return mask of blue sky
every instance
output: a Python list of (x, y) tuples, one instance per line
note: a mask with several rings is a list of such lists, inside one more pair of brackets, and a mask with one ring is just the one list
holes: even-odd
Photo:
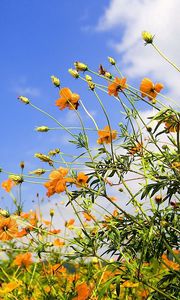
[[(1, 1), (0, 7), (1, 9), (0, 27), (1, 43), (1, 62), (0, 83), (1, 105), (1, 120), (0, 133), (1, 139), (0, 158), (0, 166), (7, 171), (11, 171), (18, 172), (20, 160), (25, 162), (25, 172), (45, 165), (33, 157), (34, 152), (40, 152), (45, 153), (49, 150), (58, 147), (67, 152), (67, 142), (62, 143), (62, 134), (46, 134), (38, 133), (34, 131), (35, 126), (54, 124), (38, 112), (29, 107), (24, 105), (17, 100), (18, 95), (23, 95), (29, 97), (34, 104), (54, 114), (68, 125), (73, 125), (73, 119), (76, 123), (75, 117), (72, 118), (69, 111), (58, 111), (54, 104), (58, 96), (58, 91), (51, 84), (50, 75), (57, 75), (61, 80), (62, 86), (68, 86), (75, 92), (83, 92), (83, 98), (86, 97), (89, 103), (88, 107), (94, 112), (92, 96), (85, 86), (82, 88), (80, 83), (74, 80), (68, 73), (68, 68), (73, 67), (73, 63), (77, 60), (86, 62), (97, 70), (100, 63), (108, 65), (107, 56), (111, 54), (107, 43), (108, 37), (113, 33), (98, 32), (95, 28), (99, 18), (109, 1), (91, 1), (93, 2), (77, 1), (42, 0), (36, 1), (19, 0), (21, 1)], [(2, 190), (0, 194), (7, 198), (7, 194)], [(7, 177), (2, 174), (1, 181)], [(33, 194), (32, 199), (36, 190), (32, 187)], [(65, 134), (64, 141), (69, 138)]]
[[(147, 76), (155, 80), (161, 80), (165, 85), (165, 92), (169, 91), (169, 95), (179, 99), (179, 79), (175, 73), (169, 69), (154, 51), (148, 47), (144, 47), (141, 38), (141, 31), (149, 30), (156, 35), (157, 41), (171, 58), (179, 64), (179, 50), (178, 42), (172, 34), (179, 24), (178, 12), (180, 4), (178, 0), (158, 0), (148, 1), (134, 0), (130, 1), (122, 0), (87, 1), (81, 0), (75, 1), (43, 0), (25, 0), (11, 1), (1, 0), (0, 7), (0, 25), (1, 47), (0, 63), (1, 67), (0, 78), (1, 111), (0, 126), (0, 136), (1, 140), (0, 155), (0, 165), (4, 170), (19, 172), (19, 161), (25, 161), (26, 171), (45, 166), (32, 156), (36, 152), (46, 152), (51, 149), (58, 147), (65, 152), (69, 151), (66, 135), (52, 133), (41, 134), (34, 131), (35, 126), (46, 125), (55, 126), (52, 122), (30, 107), (22, 104), (16, 99), (20, 94), (29, 97), (33, 103), (55, 115), (63, 124), (71, 126), (78, 124), (75, 116), (67, 111), (58, 111), (54, 104), (59, 92), (51, 84), (50, 76), (55, 75), (60, 78), (62, 86), (68, 86), (75, 92), (79, 93), (97, 120), (102, 126), (106, 125), (91, 93), (86, 86), (75, 80), (68, 73), (68, 68), (73, 67), (73, 62), (79, 60), (87, 63), (93, 69), (97, 70), (100, 63), (108, 68), (107, 56), (116, 57), (120, 67), (124, 73), (133, 84), (139, 84), (141, 78)], [(120, 108), (112, 107), (109, 99), (104, 98), (105, 103), (115, 122), (119, 122)], [(29, 185), (24, 189), (24, 195), (28, 202), (27, 207), (29, 208), (37, 190)], [(8, 197), (4, 191), (0, 190), (0, 196)], [(147, 114), (143, 105), (140, 109)], [(163, 18), (163, 22), (159, 20), (160, 13)], [(2, 174), (1, 181), (7, 177)], [(1, 206), (6, 207), (4, 199)]]

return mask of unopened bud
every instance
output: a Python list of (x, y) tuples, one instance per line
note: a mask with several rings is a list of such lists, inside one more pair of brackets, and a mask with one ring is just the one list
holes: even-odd
[(108, 61), (109, 61), (111, 65), (115, 65), (116, 63), (117, 62), (113, 59), (115, 58), (109, 57), (108, 56)]
[(94, 83), (90, 81), (89, 80), (88, 85), (90, 89), (90, 90), (94, 91), (95, 87), (95, 83)]
[(112, 79), (112, 74), (111, 73), (106, 71), (104, 75), (106, 77), (110, 79)]
[(20, 168), (23, 170), (25, 165), (23, 160), (22, 162), (21, 160), (20, 164)]
[(88, 70), (88, 66), (86, 64), (79, 62), (75, 62), (74, 65), (77, 71), (87, 71)]
[(6, 210), (0, 208), (0, 215), (6, 218), (8, 218), (10, 215), (10, 213)]
[(53, 243), (51, 242), (47, 242), (46, 245), (46, 247), (52, 247), (53, 245)]
[(48, 152), (49, 157), (50, 156), (55, 156), (55, 155), (60, 153), (60, 149), (58, 148), (55, 149), (51, 150)]
[(32, 175), (38, 175), (39, 176), (45, 173), (47, 171), (44, 169), (39, 169), (41, 168), (34, 170), (35, 171), (30, 171), (29, 174)]
[(152, 132), (152, 127), (148, 126), (146, 128), (148, 132)]
[(74, 78), (78, 78), (79, 76), (79, 74), (77, 70), (73, 69), (69, 69), (68, 71), (72, 77), (73, 75)]
[(22, 101), (23, 103), (27, 104), (31, 103), (30, 102), (28, 98), (23, 96), (19, 96), (18, 99)]
[(54, 215), (54, 209), (50, 209), (50, 216), (53, 217)]
[(51, 80), (54, 85), (54, 86), (59, 87), (60, 87), (60, 82), (59, 78), (56, 77), (52, 75), (51, 78)]
[(93, 257), (92, 259), (92, 263), (97, 264), (98, 262), (98, 258), (97, 257)]
[(145, 42), (145, 44), (152, 44), (153, 42), (153, 40), (154, 36), (150, 33), (146, 31), (143, 31), (142, 33), (142, 37)]
[(42, 161), (45, 162), (52, 163), (52, 161), (50, 157), (41, 153), (35, 153), (34, 157), (38, 158)]
[(86, 75), (85, 77), (86, 81), (92, 81), (92, 77), (90, 75)]
[(9, 175), (9, 178), (17, 185), (22, 183), (23, 181), (23, 177), (18, 175)]
[(50, 129), (46, 126), (39, 126), (41, 127), (36, 127), (35, 130), (39, 132), (46, 132)]
[(162, 201), (162, 196), (161, 195), (157, 195), (155, 198), (155, 202), (158, 204), (160, 204)]

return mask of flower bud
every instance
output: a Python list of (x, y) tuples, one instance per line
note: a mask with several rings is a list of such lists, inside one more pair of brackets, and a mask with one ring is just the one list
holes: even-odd
[(77, 71), (87, 71), (88, 70), (88, 66), (86, 64), (79, 62), (75, 62), (74, 65)]
[(54, 86), (59, 87), (60, 87), (60, 82), (59, 78), (56, 77), (52, 75), (51, 78), (51, 80), (54, 85)]
[(30, 102), (28, 98), (23, 96), (19, 96), (18, 99), (22, 101), (23, 103), (27, 104), (31, 103)]
[(89, 80), (88, 85), (90, 89), (90, 90), (94, 91), (95, 87), (95, 83), (94, 83), (90, 81)]
[(155, 202), (158, 204), (160, 204), (162, 201), (162, 196), (161, 195), (157, 195), (155, 198)]
[(108, 57), (108, 61), (109, 61), (111, 65), (115, 65), (116, 63), (116, 62), (112, 57)]
[(150, 33), (146, 31), (143, 31), (142, 34), (142, 38), (145, 42), (145, 44), (152, 44), (153, 42), (153, 40), (154, 36)]
[(54, 215), (54, 209), (50, 209), (50, 213), (51, 219)]
[(46, 247), (52, 247), (53, 245), (53, 243), (51, 242), (47, 242), (46, 245)]
[(39, 132), (45, 132), (49, 131), (49, 128), (46, 126), (39, 126), (41, 127), (36, 127), (35, 130)]
[(48, 153), (49, 156), (55, 156), (55, 155), (60, 153), (60, 149), (59, 148), (55, 148), (57, 149), (52, 150), (51, 149)]
[(18, 175), (9, 175), (9, 178), (17, 185), (22, 183), (23, 181), (23, 177)]
[(92, 77), (88, 75), (85, 76), (86, 81), (92, 81)]
[(0, 215), (6, 218), (8, 218), (10, 215), (10, 213), (6, 210), (0, 208)]
[(110, 79), (112, 79), (112, 74), (111, 73), (106, 71), (104, 75), (106, 77)]
[(79, 74), (77, 70), (73, 69), (68, 69), (68, 71), (72, 77), (77, 78), (79, 77)]
[(148, 126), (146, 128), (148, 132), (152, 132), (152, 127)]
[(92, 257), (92, 263), (94, 263), (95, 264), (99, 262), (97, 257)]
[(30, 171), (29, 174), (32, 175), (38, 175), (39, 176), (45, 173), (47, 171), (44, 169), (39, 169), (41, 168), (34, 170), (35, 171)]
[(45, 162), (52, 163), (52, 161), (50, 157), (41, 153), (35, 153), (34, 157), (38, 158), (42, 161)]
[(20, 164), (20, 168), (23, 170), (25, 165), (23, 160), (22, 162), (21, 160)]

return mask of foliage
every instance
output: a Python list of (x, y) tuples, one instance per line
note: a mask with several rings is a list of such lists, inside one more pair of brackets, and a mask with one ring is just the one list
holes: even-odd
[[(59, 110), (70, 110), (75, 112), (80, 123), (80, 127), (69, 127), (62, 124), (53, 116), (34, 105), (25, 95), (18, 97), (22, 102), (44, 114), (54, 121), (59, 127), (38, 126), (35, 130), (49, 135), (51, 131), (61, 129), (69, 135), (69, 145), (79, 154), (64, 153), (59, 148), (50, 149), (48, 153), (35, 153), (35, 157), (48, 167), (31, 170), (28, 175), (24, 171), (24, 162), (20, 164), (21, 171), (17, 174), (1, 169), (1, 172), (9, 174), (8, 179), (2, 182), (2, 187), (11, 196), (15, 209), (11, 211), (0, 209), (0, 229), (1, 251), (7, 256), (0, 263), (0, 299), (52, 300), (57, 299), (67, 300), (126, 299), (138, 300), (143, 299), (180, 299), (180, 252), (179, 235), (180, 231), (179, 214), (180, 168), (180, 113), (173, 107), (167, 105), (166, 96), (159, 93), (163, 88), (163, 83), (154, 83), (148, 78), (142, 79), (139, 89), (134, 88), (122, 74), (113, 58), (109, 57), (109, 62), (116, 71), (114, 76), (101, 65), (98, 72), (90, 69), (85, 63), (75, 62), (75, 70), (69, 68), (69, 73), (77, 80), (86, 83), (92, 95), (97, 101), (107, 124), (100, 124), (92, 115), (79, 95), (73, 92), (68, 87), (62, 87), (59, 78), (51, 76), (52, 83), (59, 91), (60, 97), (55, 103)], [(42, 216), (41, 209), (45, 203), (37, 197), (38, 206), (34, 211), (24, 212), (21, 196), (15, 197), (15, 191), (20, 190), (27, 182), (37, 183), (47, 189), (46, 197), (50, 199), (63, 197), (63, 204), (56, 203), (56, 209), (51, 208), (48, 216)], [(73, 214), (71, 219), (65, 220), (64, 225), (57, 223), (55, 218), (59, 210), (65, 212), (67, 207), (71, 207)], [(143, 32), (143, 38), (146, 44), (154, 44), (154, 38), (149, 32)], [(119, 124), (115, 123), (116, 117), (112, 113), (113, 105), (120, 108)], [(147, 119), (143, 116), (142, 104), (144, 109), (153, 109)], [(175, 65), (166, 59), (175, 69), (179, 71)], [(89, 127), (89, 122), (93, 122), (93, 127)], [(105, 96), (102, 102), (102, 92)]]

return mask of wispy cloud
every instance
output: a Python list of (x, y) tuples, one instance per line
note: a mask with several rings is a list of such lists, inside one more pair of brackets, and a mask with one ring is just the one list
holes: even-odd
[(40, 89), (36, 88), (37, 87), (23, 86), (18, 85), (14, 87), (14, 91), (18, 96), (20, 95), (24, 95), (28, 97), (37, 97), (41, 95), (41, 93)]

